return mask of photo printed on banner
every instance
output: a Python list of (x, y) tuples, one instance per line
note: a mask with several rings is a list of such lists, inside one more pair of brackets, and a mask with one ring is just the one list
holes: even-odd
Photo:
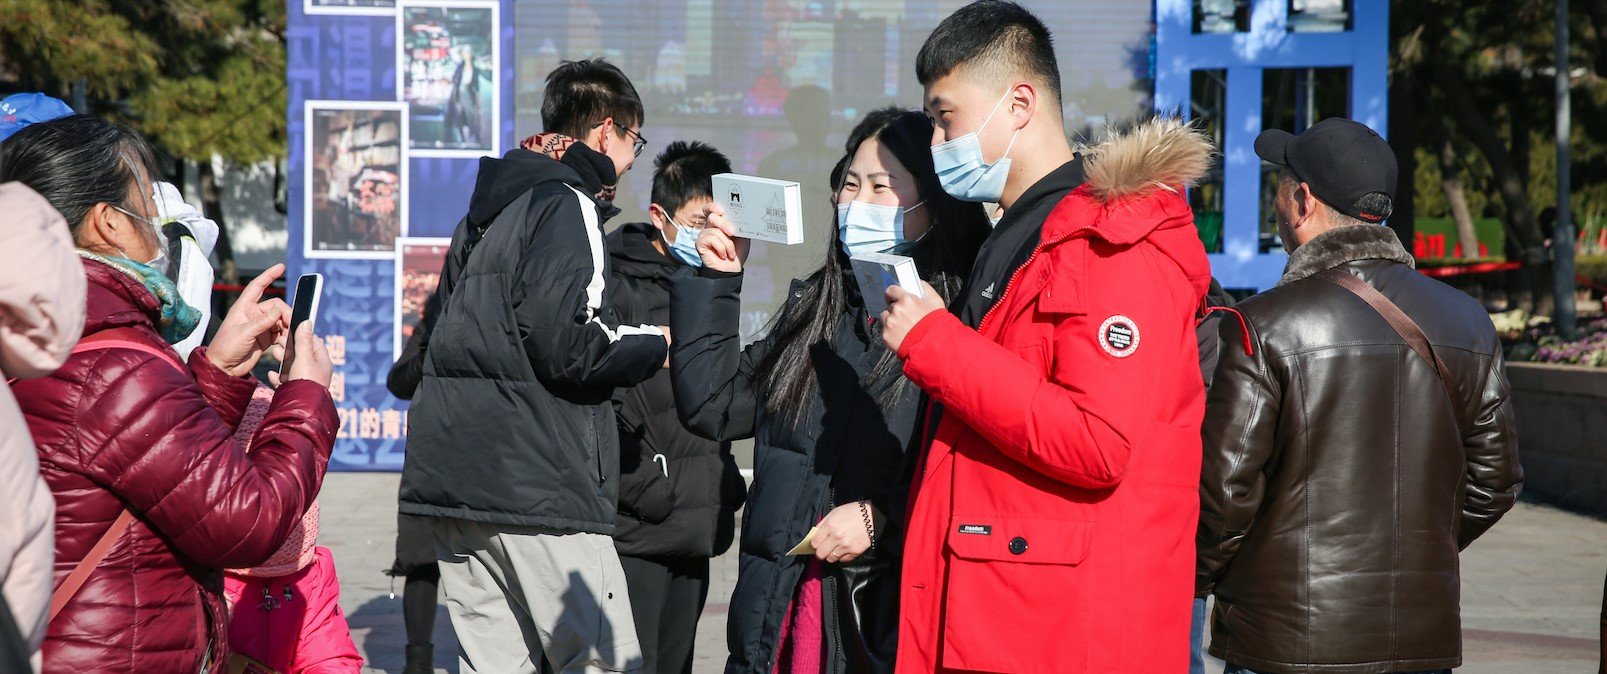
[(500, 103), (496, 75), (500, 67), (497, 38), (499, 34), (498, 3), (494, 1), (460, 0), (412, 0), (403, 2), (398, 13), (398, 96), (409, 108), (411, 155), (425, 157), (477, 157), (497, 154), (497, 131), (500, 120)]
[(398, 239), (396, 246), (394, 360), (399, 360), (405, 343), (411, 338), (422, 320), (426, 305), (439, 285), (451, 239), (414, 237)]
[(355, 101), (307, 101), (306, 106), (306, 162), (304, 254), (311, 258), (352, 258), (391, 259), (395, 253), (396, 239), (407, 234), (407, 117), (405, 104)]
[(304, 12), (308, 14), (355, 15), (389, 15), (394, 14), (396, 10), (397, 0), (304, 0)]

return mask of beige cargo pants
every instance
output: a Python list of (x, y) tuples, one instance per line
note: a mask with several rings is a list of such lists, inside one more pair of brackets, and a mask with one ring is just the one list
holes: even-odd
[(433, 522), (441, 579), (440, 588), (460, 645), (460, 668), (466, 674), (539, 674), (545, 659), (548, 671), (560, 674), (640, 671), (643, 661), (631, 611), (625, 578), (611, 537), (586, 533), (559, 534), (540, 528), (489, 524), (437, 517)]

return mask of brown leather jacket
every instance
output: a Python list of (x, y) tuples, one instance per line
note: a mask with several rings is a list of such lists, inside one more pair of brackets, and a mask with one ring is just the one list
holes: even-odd
[[(1430, 670), (1461, 665), (1458, 554), (1512, 507), (1523, 482), (1500, 343), (1483, 307), (1463, 293), (1419, 274), (1391, 229), (1356, 225), (1327, 232), (1297, 249), (1279, 286), (1237, 305), (1245, 320), (1223, 319), (1221, 360), (1207, 404), (1198, 539), (1197, 595), (1216, 594), (1210, 653), (1229, 662), (1265, 672), (1367, 673)], [(1421, 326), (1445, 364), (1471, 428), (1458, 430), (1450, 399), (1433, 369), (1365, 302), (1341, 287), (1312, 275), (1338, 266), (1377, 288)]]

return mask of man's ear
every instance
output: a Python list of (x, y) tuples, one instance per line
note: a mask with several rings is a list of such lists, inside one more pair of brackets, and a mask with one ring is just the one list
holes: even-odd
[(608, 117), (594, 130), (597, 135), (596, 144), (588, 143), (588, 145), (593, 147), (597, 152), (607, 154), (610, 145), (614, 140), (612, 137), (615, 131), (615, 123), (612, 117)]
[(668, 214), (657, 202), (649, 205), (649, 214), (651, 223), (662, 232), (670, 226)]
[(1012, 132), (1023, 128), (1029, 124), (1038, 110), (1039, 104), (1038, 95), (1033, 85), (1029, 82), (1024, 81), (1015, 85), (1009, 93), (1010, 99), (1007, 103), (1010, 109), (1010, 116), (1013, 120), (1012, 127)]
[(1295, 199), (1299, 205), (1298, 214), (1302, 223), (1309, 219), (1318, 209), (1319, 203), (1310, 188), (1308, 183), (1299, 182), (1296, 189)]

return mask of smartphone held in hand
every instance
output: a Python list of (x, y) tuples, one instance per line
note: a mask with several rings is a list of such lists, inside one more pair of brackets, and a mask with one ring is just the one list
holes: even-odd
[(322, 275), (317, 273), (300, 275), (294, 290), (289, 333), (285, 347), (285, 352), (279, 375), (283, 377), (288, 374), (293, 360), (297, 331), (302, 323), (309, 323), (315, 331), (323, 281)]

